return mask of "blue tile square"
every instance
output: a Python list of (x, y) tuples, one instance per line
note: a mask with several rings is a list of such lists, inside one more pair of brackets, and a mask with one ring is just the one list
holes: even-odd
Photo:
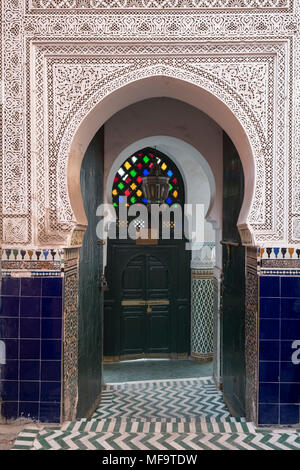
[(18, 317), (19, 315), (19, 297), (9, 296), (2, 296), (0, 299), (0, 315), (4, 317)]
[(18, 419), (18, 402), (2, 402), (1, 407), (1, 413), (3, 417), (4, 418), (8, 420)]
[(18, 380), (19, 376), (19, 361), (15, 359), (16, 360), (7, 360), (5, 365), (1, 366), (2, 367), (1, 372), (1, 378), (4, 380)]
[(2, 290), (1, 294), (5, 296), (7, 295), (18, 296), (20, 295), (20, 278), (5, 277), (3, 278), (2, 279)]
[(32, 317), (39, 318), (41, 313), (41, 297), (22, 297), (20, 300), (20, 314), (21, 318), (24, 317)]
[(20, 320), (20, 337), (22, 338), (31, 339), (36, 338), (40, 338), (40, 326), (41, 322), (40, 319), (36, 319), (26, 318)]
[(279, 405), (261, 404), (260, 404), (258, 408), (258, 424), (263, 425), (274, 425), (279, 423)]
[(62, 406), (58, 403), (41, 403), (40, 406), (40, 413), (39, 420), (42, 422), (59, 423), (60, 421), (60, 406)]
[(59, 318), (63, 317), (62, 316), (62, 298), (60, 297), (43, 297), (42, 302), (42, 317)]
[(43, 278), (42, 281), (42, 293), (43, 297), (61, 297), (62, 295), (62, 278)]
[(287, 276), (283, 276), (281, 279), (281, 296), (284, 297), (299, 297), (300, 299), (300, 277), (292, 276), (291, 277)]
[(269, 362), (271, 361), (264, 362), (260, 361), (259, 366), (259, 381), (262, 382), (278, 382), (279, 380), (280, 364), (279, 362)]
[(21, 296), (27, 296), (34, 297), (36, 296), (40, 297), (41, 295), (41, 291), (42, 279), (40, 278), (22, 278), (21, 283)]
[(287, 403), (300, 404), (300, 383), (281, 383), (280, 386), (280, 401), (282, 404)]
[(9, 359), (18, 359), (19, 355), (19, 343), (18, 339), (5, 339), (4, 341), (6, 349), (6, 358)]
[(259, 343), (259, 359), (262, 361), (279, 361), (279, 350), (280, 352), (279, 345), (279, 341), (265, 340), (261, 340)]
[(278, 298), (262, 298), (260, 299), (259, 310), (259, 314), (260, 318), (279, 318), (280, 316), (280, 299)]
[(40, 384), (38, 381), (34, 382), (35, 381), (21, 381), (20, 384), (20, 401), (26, 401), (35, 402), (39, 401), (40, 388)]
[(260, 383), (259, 388), (259, 403), (265, 403), (272, 404), (279, 403), (279, 384), (277, 383)]
[(27, 381), (31, 380), (36, 381), (40, 379), (40, 361), (36, 361), (24, 360), (20, 362), (20, 380)]
[(280, 333), (279, 334), (280, 328), (280, 320), (266, 319), (261, 319), (259, 323), (259, 336), (261, 340), (274, 339), (279, 339)]
[(62, 334), (62, 320), (60, 319), (43, 319), (42, 322), (42, 338), (45, 339), (60, 339)]
[(300, 363), (298, 364), (294, 364), (291, 362), (282, 362), (280, 366), (280, 382), (296, 382), (300, 383)]
[(1, 398), (3, 402), (6, 401), (18, 401), (18, 386), (19, 382), (17, 381), (8, 381), (2, 380), (0, 383), (1, 394)]
[(61, 367), (61, 361), (42, 361), (41, 366), (41, 380), (44, 381), (60, 381), (61, 379), (61, 372), (62, 374)]
[(61, 360), (61, 356), (62, 350), (61, 351), (62, 341), (60, 340), (42, 340), (42, 357), (41, 355), (42, 360)]
[(29, 402), (20, 402), (19, 407), (19, 415), (25, 418), (30, 419), (35, 421), (38, 420), (39, 408), (39, 403), (37, 402), (33, 403)]
[(300, 298), (282, 298), (281, 301), (281, 318), (286, 319), (296, 319), (300, 320)]
[(281, 336), (282, 340), (291, 340), (300, 339), (300, 320), (288, 320), (282, 319), (281, 322)]
[(260, 297), (279, 297), (280, 295), (280, 278), (276, 276), (261, 276), (260, 279)]
[(299, 414), (300, 410), (300, 406), (296, 405), (280, 405), (280, 424), (283, 425), (289, 425), (298, 424), (300, 421), (300, 416)]
[(60, 402), (61, 396), (61, 383), (59, 382), (42, 382), (41, 385), (41, 402)]
[(19, 337), (19, 319), (17, 318), (5, 318), (1, 317), (0, 320), (0, 338), (9, 338), (13, 339)]
[(41, 353), (41, 344), (40, 340), (36, 340), (35, 339), (31, 340), (21, 340), (20, 343), (20, 358), (23, 359), (40, 359)]

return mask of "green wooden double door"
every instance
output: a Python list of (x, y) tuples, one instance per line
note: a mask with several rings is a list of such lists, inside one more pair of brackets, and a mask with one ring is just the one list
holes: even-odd
[(189, 339), (190, 314), (189, 256), (185, 251), (182, 242), (175, 242), (168, 245), (146, 246), (137, 246), (116, 241), (108, 244), (108, 268), (106, 273), (109, 289), (105, 296), (104, 335), (104, 355), (107, 360), (116, 360), (140, 357), (165, 357), (177, 355), (184, 355), (189, 353)]

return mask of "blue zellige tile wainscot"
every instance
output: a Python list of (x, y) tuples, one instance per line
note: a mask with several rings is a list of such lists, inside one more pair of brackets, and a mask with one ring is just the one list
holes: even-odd
[(0, 386), (1, 400), (1, 414), (3, 419), (16, 419), (20, 417), (24, 417), (45, 422), (59, 422), (61, 414), (62, 336), (62, 278), (40, 277), (19, 278), (13, 277), (3, 277), (0, 304), (0, 341), (4, 342), (6, 353), (6, 363), (1, 366)]
[(260, 276), (259, 301), (259, 388), (258, 425), (296, 425), (300, 423), (300, 277), (294, 276)]

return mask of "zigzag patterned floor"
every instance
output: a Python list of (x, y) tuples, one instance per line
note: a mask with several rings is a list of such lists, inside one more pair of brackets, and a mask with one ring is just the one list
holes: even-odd
[(107, 385), (104, 390), (101, 404), (91, 419), (82, 419), (75, 422), (67, 422), (62, 427), (40, 429), (30, 426), (22, 431), (15, 442), (13, 449), (48, 450), (154, 450), (218, 450), (223, 449), (232, 450), (281, 449), (279, 450), (300, 449), (300, 430), (290, 429), (271, 430), (256, 428), (253, 423), (247, 423), (244, 418), (232, 418), (223, 401), (221, 392), (217, 391), (211, 379), (187, 379), (183, 380), (160, 381)]

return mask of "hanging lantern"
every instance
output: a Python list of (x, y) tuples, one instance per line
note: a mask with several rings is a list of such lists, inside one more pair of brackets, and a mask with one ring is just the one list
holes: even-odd
[(169, 193), (169, 177), (164, 176), (161, 171), (160, 167), (156, 161), (153, 165), (150, 172), (148, 176), (143, 177), (142, 188), (144, 195), (147, 200), (148, 205), (153, 204), (161, 204), (165, 203)]

